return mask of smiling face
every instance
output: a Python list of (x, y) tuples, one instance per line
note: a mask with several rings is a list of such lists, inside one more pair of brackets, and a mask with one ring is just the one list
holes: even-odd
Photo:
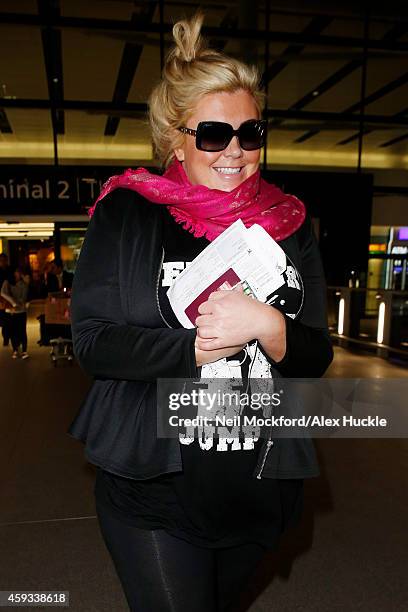
[[(248, 151), (241, 148), (236, 134), (231, 140), (226, 149), (219, 152), (206, 152), (197, 149), (195, 145), (195, 136), (185, 135), (183, 147), (174, 150), (177, 159), (183, 162), (183, 166), (187, 176), (192, 184), (200, 184), (211, 188), (230, 192), (255, 172), (259, 168), (260, 150)], [(186, 127), (196, 129), (199, 122), (204, 121), (217, 121), (229, 123), (236, 129), (245, 121), (252, 119), (259, 119), (257, 108), (253, 97), (246, 90), (239, 90), (233, 93), (223, 92), (211, 94), (207, 94), (201, 98), (195, 109), (194, 113), (187, 122)], [(217, 169), (230, 168), (241, 169), (237, 174), (223, 174)]]

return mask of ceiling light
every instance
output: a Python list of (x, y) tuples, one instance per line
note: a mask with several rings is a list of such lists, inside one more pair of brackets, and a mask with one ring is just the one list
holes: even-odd
[(26, 222), (12, 221), (8, 221), (5, 223), (0, 223), (0, 231), (4, 230), (6, 231), (11, 230), (15, 230), (15, 231), (24, 229), (47, 230), (54, 231), (54, 222)]
[(7, 238), (13, 237), (14, 238), (20, 238), (31, 237), (40, 238), (38, 237), (46, 238), (50, 237), (54, 234), (48, 232), (42, 231), (33, 231), (21, 232), (11, 231), (9, 232), (0, 232), (0, 237)]

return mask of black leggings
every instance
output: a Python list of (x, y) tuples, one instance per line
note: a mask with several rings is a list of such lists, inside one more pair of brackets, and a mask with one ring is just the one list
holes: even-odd
[(11, 315), (10, 324), (10, 334), (13, 351), (17, 351), (20, 345), (21, 343), (23, 353), (27, 351), (27, 334), (26, 330), (27, 320), (27, 312), (22, 312), (20, 313), (16, 313)]
[(234, 612), (232, 605), (266, 552), (261, 545), (254, 543), (219, 549), (213, 549), (196, 546), (182, 539), (170, 535), (162, 529), (146, 530), (125, 524), (97, 505), (97, 514), (102, 535), (115, 567), (124, 591), (131, 612), (204, 612)]
[(3, 310), (0, 310), (0, 325), (2, 328), (2, 334), (4, 346), (8, 344), (10, 339), (10, 321), (11, 315)]

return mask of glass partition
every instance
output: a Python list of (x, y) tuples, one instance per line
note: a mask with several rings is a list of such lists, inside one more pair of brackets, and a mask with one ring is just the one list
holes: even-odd
[(81, 228), (79, 227), (74, 228), (64, 227), (60, 227), (60, 252), (64, 270), (71, 273), (75, 272), (76, 265), (82, 246), (85, 237), (86, 227)]

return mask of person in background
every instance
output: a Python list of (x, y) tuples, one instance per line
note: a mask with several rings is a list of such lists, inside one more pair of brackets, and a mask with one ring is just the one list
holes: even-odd
[(10, 305), (5, 309), (10, 315), (10, 337), (13, 351), (12, 358), (15, 359), (19, 357), (19, 350), (20, 344), (22, 349), (21, 358), (25, 359), (29, 357), (27, 350), (27, 334), (26, 330), (27, 318), (27, 310), (29, 303), (27, 300), (30, 277), (26, 275), (21, 267), (17, 267), (14, 272), (14, 278), (12, 282), (6, 278), (1, 285), (1, 297), (6, 300)]
[(55, 259), (48, 264), (48, 269), (46, 275), (46, 284), (47, 294), (54, 292), (59, 292), (60, 288), (57, 272), (57, 267), (55, 264)]
[[(1, 297), (0, 298), (0, 327), (2, 327), (3, 346), (8, 346), (10, 339), (10, 316), (6, 309), (9, 303), (8, 301)], [(13, 277), (11, 269), (8, 263), (8, 257), (6, 253), (0, 253), (0, 290), (5, 280), (12, 280)]]
[(39, 270), (32, 270), (32, 276), (29, 288), (28, 300), (30, 301), (34, 299), (42, 299), (47, 296), (47, 292), (45, 283), (43, 275), (41, 274)]
[(47, 289), (48, 293), (53, 292), (63, 291), (64, 289), (71, 288), (72, 286), (73, 275), (63, 269), (63, 262), (59, 259), (55, 259), (51, 262), (49, 271), (47, 275)]
[(72, 288), (73, 277), (73, 273), (69, 272), (63, 268), (62, 260), (55, 260), (56, 270), (57, 276), (59, 279), (61, 290), (70, 289)]
[(46, 294), (47, 294), (48, 280), (49, 275), (51, 272), (51, 262), (47, 261), (48, 262), (45, 262), (43, 269), (42, 276), (44, 280)]

